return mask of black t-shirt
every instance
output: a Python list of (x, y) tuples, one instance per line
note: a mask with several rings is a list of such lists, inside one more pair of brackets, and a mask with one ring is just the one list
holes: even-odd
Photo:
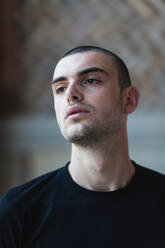
[(161, 248), (165, 247), (165, 176), (159, 173), (135, 164), (136, 171), (134, 176), (129, 184), (123, 188), (115, 191), (107, 192), (100, 192), (84, 189), (73, 181), (68, 171), (68, 163), (66, 166), (54, 171), (41, 176), (11, 190), (0, 199), (0, 248), (83, 248), (141, 248), (145, 247)]

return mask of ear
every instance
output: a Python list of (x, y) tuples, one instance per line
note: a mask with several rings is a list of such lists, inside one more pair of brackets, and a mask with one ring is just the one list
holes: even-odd
[(132, 86), (125, 88), (123, 93), (124, 107), (124, 112), (125, 114), (129, 114), (133, 112), (134, 112), (134, 111), (138, 105), (139, 99), (140, 96), (138, 91), (136, 87)]

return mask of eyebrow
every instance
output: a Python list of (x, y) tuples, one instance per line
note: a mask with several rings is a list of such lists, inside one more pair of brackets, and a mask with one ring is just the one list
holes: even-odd
[(79, 72), (78, 71), (78, 76), (81, 76), (87, 74), (91, 72), (101, 72), (107, 74), (108, 74), (106, 71), (100, 68), (96, 67), (92, 67), (85, 69)]
[[(108, 73), (104, 70), (100, 68), (96, 67), (92, 67), (85, 69), (77, 73), (79, 74), (76, 75), (81, 76), (82, 76), (91, 72), (100, 72), (108, 75)], [(52, 84), (54, 84), (61, 81), (65, 81), (68, 79), (66, 77), (62, 76), (60, 77), (58, 77), (52, 80)]]
[(60, 77), (53, 79), (51, 83), (54, 84), (61, 81), (66, 81), (68, 79), (65, 77)]

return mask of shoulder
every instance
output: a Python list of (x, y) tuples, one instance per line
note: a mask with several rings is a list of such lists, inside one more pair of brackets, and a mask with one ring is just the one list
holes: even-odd
[(142, 183), (144, 183), (150, 187), (156, 190), (165, 192), (165, 175), (157, 171), (155, 171), (151, 169), (145, 167), (141, 165), (136, 164), (136, 171), (139, 176), (140, 179), (141, 177)]
[[(45, 217), (46, 214), (49, 209), (48, 205), (56, 195), (59, 195), (60, 190), (61, 192), (63, 175), (66, 171), (65, 167), (56, 170), (45, 174), (34, 179), (22, 185), (16, 187), (10, 190), (0, 198), (0, 248), (3, 241), (6, 246), (4, 247), (17, 247), (19, 243), (23, 240), (29, 241), (34, 233), (40, 225)], [(28, 232), (24, 232), (22, 231), (28, 229)]]
[(14, 210), (18, 210), (16, 211), (19, 212), (19, 209), (24, 209), (25, 205), (27, 208), (36, 204), (36, 203), (39, 204), (46, 199), (48, 199), (52, 197), (52, 190), (56, 191), (56, 185), (58, 188), (58, 185), (61, 173), (64, 169), (66, 167), (63, 167), (45, 174), (35, 178), (23, 184), (11, 189), (0, 198), (0, 213), (4, 212), (8, 212), (8, 213)]
[(150, 199), (152, 199), (161, 212), (164, 214), (165, 206), (165, 175), (161, 173), (145, 167), (136, 164), (136, 174), (138, 188), (140, 188), (140, 190), (141, 194), (150, 196)]

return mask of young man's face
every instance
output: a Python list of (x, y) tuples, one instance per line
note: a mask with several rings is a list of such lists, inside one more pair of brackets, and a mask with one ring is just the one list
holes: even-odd
[(60, 60), (55, 69), (53, 77), (54, 82), (52, 87), (54, 98), (54, 105), (58, 123), (62, 133), (66, 139), (73, 143), (84, 145), (96, 144), (100, 139), (111, 138), (122, 130), (123, 120), (122, 99), (118, 81), (118, 75), (115, 67), (108, 56), (102, 53), (94, 52), (85, 52), (83, 53), (79, 53), (68, 56)]

